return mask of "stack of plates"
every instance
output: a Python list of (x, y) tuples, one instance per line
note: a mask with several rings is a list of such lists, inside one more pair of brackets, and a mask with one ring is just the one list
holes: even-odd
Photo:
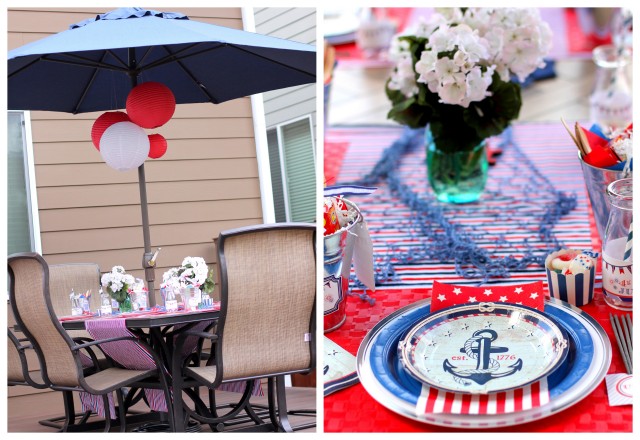
[(611, 348), (608, 337), (600, 325), (587, 314), (564, 302), (553, 299), (546, 303), (544, 313), (527, 307), (505, 304), (472, 304), (453, 307), (430, 314), (430, 300), (419, 302), (397, 311), (376, 325), (362, 342), (357, 357), (358, 374), (364, 387), (376, 400), (389, 409), (406, 417), (430, 424), (473, 429), (515, 425), (543, 418), (568, 408), (587, 396), (603, 380), (611, 361)]

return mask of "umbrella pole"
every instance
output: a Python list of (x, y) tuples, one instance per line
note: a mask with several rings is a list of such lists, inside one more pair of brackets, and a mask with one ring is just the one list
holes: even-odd
[[(142, 264), (145, 271), (145, 277), (149, 293), (149, 298), (150, 306), (156, 306), (154, 285), (155, 275), (155, 265), (158, 252), (152, 255), (151, 248), (150, 229), (149, 225), (148, 208), (144, 162), (138, 168), (138, 177), (143, 233), (144, 247), (144, 251)], [(132, 89), (136, 87), (138, 82), (136, 70), (137, 66), (137, 61), (135, 57), (135, 48), (129, 48), (128, 53), (129, 69)]]
[(157, 254), (152, 254), (151, 249), (150, 229), (149, 225), (148, 208), (144, 163), (138, 167), (138, 174), (140, 198), (144, 245), (143, 264), (146, 279), (149, 292), (149, 297), (150, 305), (152, 306), (156, 305), (154, 288), (155, 272), (155, 266)]

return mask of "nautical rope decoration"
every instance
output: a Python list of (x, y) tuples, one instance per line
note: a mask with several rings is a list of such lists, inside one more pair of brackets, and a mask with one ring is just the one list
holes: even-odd
[[(423, 131), (406, 129), (399, 138), (384, 150), (370, 172), (352, 183), (356, 185), (380, 187), (369, 203), (361, 203), (363, 211), (379, 208), (371, 205), (389, 206), (380, 215), (380, 222), (370, 222), (369, 227), (375, 246), (375, 285), (392, 285), (398, 282), (396, 267), (437, 262), (453, 264), (457, 275), (484, 284), (493, 279), (510, 277), (512, 273), (526, 271), (532, 265), (543, 267), (546, 254), (563, 247), (553, 230), (559, 220), (577, 207), (577, 196), (556, 189), (552, 181), (542, 173), (513, 138), (512, 129), (508, 128), (500, 137), (499, 147), (504, 151), (497, 166), (490, 171), (486, 194), (479, 202), (465, 205), (448, 205), (440, 203), (427, 188)], [(395, 222), (390, 217), (396, 217), (394, 210), (408, 208), (410, 214)], [(376, 240), (376, 235), (394, 234), (402, 235), (402, 240)], [(342, 175), (354, 176), (355, 156), (349, 167), (344, 165)], [(355, 287), (363, 287), (356, 278)]]

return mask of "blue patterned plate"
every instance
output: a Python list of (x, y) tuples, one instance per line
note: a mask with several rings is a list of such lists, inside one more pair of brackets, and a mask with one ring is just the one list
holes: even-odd
[[(611, 347), (608, 337), (600, 325), (591, 317), (579, 309), (559, 300), (551, 299), (545, 303), (545, 314), (552, 317), (567, 333), (569, 349), (566, 359), (550, 374), (543, 380), (548, 390), (548, 400), (535, 407), (524, 407), (507, 413), (483, 414), (463, 414), (424, 409), (424, 384), (411, 376), (403, 366), (398, 356), (398, 344), (406, 333), (429, 315), (430, 300), (421, 301), (400, 309), (382, 320), (364, 338), (357, 355), (357, 371), (362, 385), (373, 398), (387, 408), (405, 417), (422, 422), (441, 426), (482, 429), (521, 424), (544, 418), (568, 408), (588, 396), (603, 380), (611, 361)], [(471, 400), (484, 396), (470, 395)]]
[(409, 330), (407, 334), (398, 344), (398, 356), (405, 367), (412, 376), (432, 387), (457, 393), (484, 394), (504, 391), (522, 387), (537, 381), (553, 372), (566, 358), (569, 350), (567, 334), (551, 317), (532, 308), (504, 303), (473, 303), (446, 308), (430, 315)]

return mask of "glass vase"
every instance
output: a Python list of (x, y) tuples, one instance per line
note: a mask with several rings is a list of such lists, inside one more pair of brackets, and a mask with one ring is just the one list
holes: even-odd
[(595, 85), (590, 98), (590, 118), (592, 123), (597, 123), (602, 129), (615, 128), (624, 128), (632, 122), (632, 90), (628, 80), (626, 70), (631, 61), (630, 49), (618, 48), (613, 45), (597, 46), (593, 51), (593, 59), (597, 67), (595, 78)]
[(129, 296), (127, 296), (124, 301), (120, 302), (118, 302), (119, 306), (119, 309), (121, 313), (131, 312), (132, 310), (132, 305), (131, 300)]
[(474, 202), (479, 199), (484, 190), (487, 179), (488, 169), (488, 162), (486, 152), (486, 144), (484, 140), (474, 148), (462, 151), (449, 152), (438, 149), (428, 128), (425, 131), (425, 140), (427, 152), (427, 171), (429, 183), (439, 201), (458, 204)]

